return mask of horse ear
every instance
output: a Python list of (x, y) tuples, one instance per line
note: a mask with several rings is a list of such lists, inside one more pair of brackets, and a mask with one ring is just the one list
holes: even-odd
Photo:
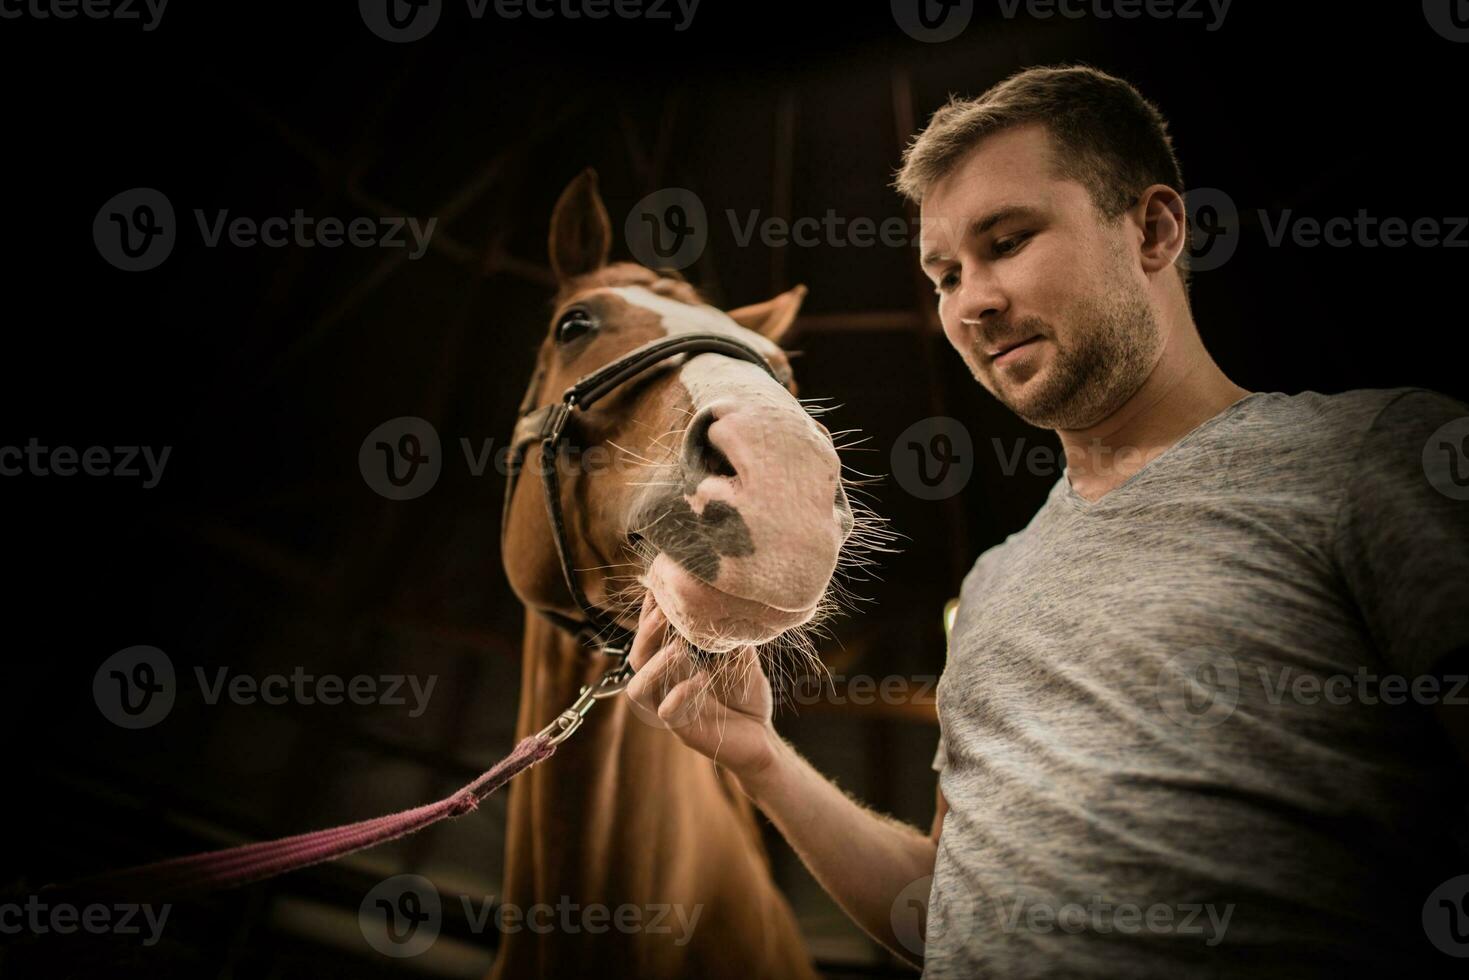
[(558, 199), (552, 215), (549, 238), (549, 253), (553, 272), (560, 281), (591, 271), (606, 264), (610, 250), (612, 234), (610, 219), (597, 189), (597, 176), (595, 170), (587, 168), (569, 183)]
[(742, 326), (755, 332), (778, 344), (794, 323), (807, 291), (805, 285), (799, 285), (767, 301), (728, 311), (727, 315)]

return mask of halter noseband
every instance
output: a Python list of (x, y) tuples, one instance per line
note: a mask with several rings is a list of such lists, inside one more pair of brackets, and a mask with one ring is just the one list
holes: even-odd
[(625, 657), (635, 634), (617, 624), (613, 617), (589, 602), (572, 567), (560, 497), (558, 459), (573, 413), (588, 411), (597, 401), (654, 365), (680, 353), (717, 353), (754, 363), (780, 381), (766, 359), (751, 346), (727, 336), (713, 333), (688, 333), (649, 342), (585, 376), (566, 389), (560, 401), (537, 407), (544, 369), (538, 369), (522, 401), (512, 437), (502, 518), (502, 553), (516, 482), (530, 442), (541, 442), (541, 464), (546, 506), (562, 572), (570, 593), (585, 619), (579, 621), (549, 609), (537, 609), (552, 622), (607, 655)]

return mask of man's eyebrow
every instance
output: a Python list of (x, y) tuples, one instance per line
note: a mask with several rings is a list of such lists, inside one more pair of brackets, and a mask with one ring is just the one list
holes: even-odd
[[(1033, 206), (1020, 204), (1007, 204), (999, 207), (980, 217), (970, 224), (966, 238), (984, 234), (1003, 221), (1019, 217), (1041, 217), (1041, 211)], [(925, 252), (921, 259), (921, 266), (926, 267), (946, 261), (947, 257), (938, 249), (932, 249)]]

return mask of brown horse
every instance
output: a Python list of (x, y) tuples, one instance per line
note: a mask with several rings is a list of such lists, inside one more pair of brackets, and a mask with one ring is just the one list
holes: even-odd
[[(840, 608), (844, 592), (833, 573), (847, 571), (883, 534), (870, 510), (851, 502), (832, 435), (797, 398), (789, 362), (777, 343), (793, 323), (806, 290), (799, 286), (767, 302), (725, 313), (707, 304), (683, 278), (630, 263), (608, 264), (612, 227), (589, 170), (566, 187), (553, 212), (549, 253), (558, 284), (551, 324), (537, 356), (539, 404), (548, 404), (577, 379), (646, 343), (680, 333), (720, 333), (752, 346), (772, 368), (710, 352), (676, 355), (588, 409), (578, 432), (581, 464), (558, 472), (572, 562), (588, 601), (626, 629), (635, 629), (644, 595), (649, 589), (684, 642), (713, 654), (755, 644), (768, 669), (790, 655), (813, 656), (812, 629)], [(730, 777), (620, 697), (601, 702), (556, 756), (517, 779), (510, 789), (504, 902), (525, 912), (542, 902), (539, 924), (504, 930), (493, 977), (796, 978), (816, 976), (790, 907), (773, 882), (753, 809)], [(522, 737), (545, 726), (609, 665), (545, 616), (579, 616), (559, 564), (539, 478), (528, 465), (507, 504), (504, 561), (509, 580), (527, 609), (518, 733)]]

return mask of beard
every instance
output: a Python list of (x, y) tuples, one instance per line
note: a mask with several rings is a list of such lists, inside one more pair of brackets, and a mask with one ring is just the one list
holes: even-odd
[(1051, 341), (1054, 353), (1041, 373), (1012, 388), (1004, 372), (997, 372), (992, 386), (975, 371), (976, 377), (1004, 405), (1031, 425), (1054, 430), (1077, 430), (1089, 428), (1111, 415), (1139, 390), (1157, 362), (1162, 343), (1153, 311), (1139, 291), (1119, 276), (1121, 285), (1079, 305), (1068, 318), (1073, 327), (1070, 341), (1064, 346), (1049, 324), (1037, 317), (1027, 318), (976, 341), (971, 364), (983, 363), (982, 347), (995, 343), (1000, 338), (1019, 338), (1039, 334)]

